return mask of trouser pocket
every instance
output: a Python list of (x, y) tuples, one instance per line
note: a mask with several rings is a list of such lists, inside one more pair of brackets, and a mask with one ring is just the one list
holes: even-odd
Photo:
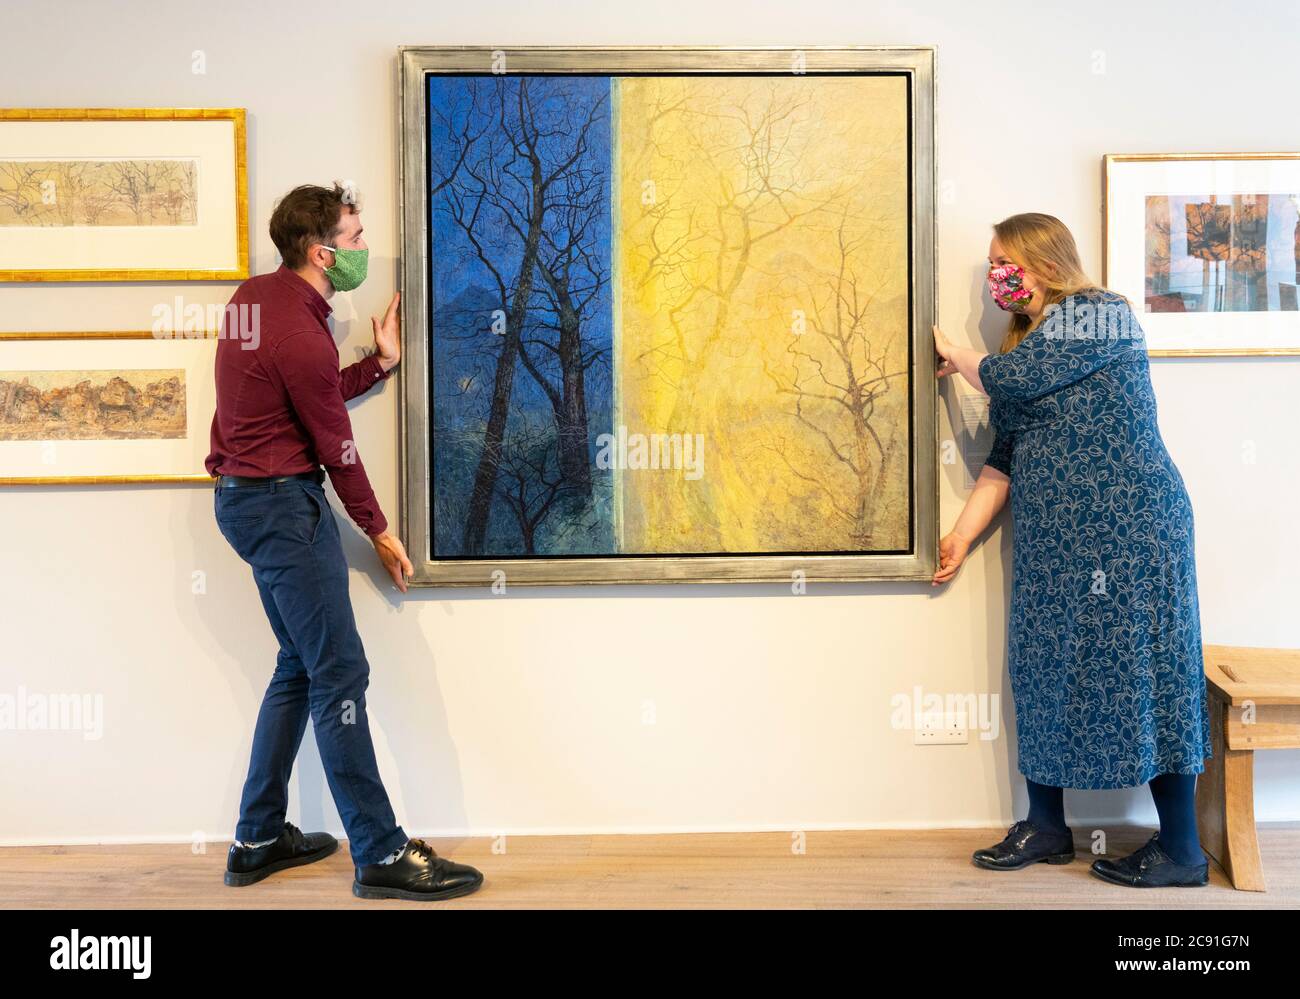
[(333, 515), (322, 486), (307, 480), (301, 480), (301, 489), (309, 499), (309, 508), (306, 522), (308, 543), (314, 545), (319, 541), (325, 529), (327, 519)]

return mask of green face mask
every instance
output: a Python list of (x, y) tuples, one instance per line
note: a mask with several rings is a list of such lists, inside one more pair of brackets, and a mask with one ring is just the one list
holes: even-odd
[(366, 278), (368, 269), (368, 249), (340, 249), (322, 245), (326, 249), (332, 250), (336, 254), (334, 266), (325, 268), (325, 273), (336, 290), (344, 292), (357, 288)]

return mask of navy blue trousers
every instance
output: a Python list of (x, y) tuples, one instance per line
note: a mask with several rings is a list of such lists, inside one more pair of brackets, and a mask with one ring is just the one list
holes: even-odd
[(304, 478), (260, 486), (216, 487), (213, 507), (220, 531), (242, 559), (249, 564), (279, 648), (276, 664), (259, 711), (235, 837), (246, 842), (279, 837), (286, 817), (287, 787), (309, 714), (329, 788), (346, 831), (355, 865), (374, 863), (406, 844), (408, 836), (398, 825), (378, 770), (365, 707), (369, 668), (350, 603), (347, 566), (337, 524), (321, 484)]

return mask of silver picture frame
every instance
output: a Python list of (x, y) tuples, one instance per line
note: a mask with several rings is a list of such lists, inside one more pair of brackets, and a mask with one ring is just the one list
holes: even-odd
[[(399, 238), (403, 325), (403, 362), (399, 368), (400, 507), (399, 529), (415, 571), (412, 586), (545, 585), (688, 582), (786, 583), (792, 582), (929, 581), (936, 569), (938, 543), (937, 394), (931, 327), (936, 321), (935, 47), (931, 46), (767, 47), (586, 46), (570, 47), (403, 46), (399, 50)], [(909, 78), (910, 129), (911, 361), (909, 366), (911, 459), (910, 550), (903, 554), (615, 555), (592, 557), (433, 558), (431, 552), (431, 498), (429, 331), (431, 304), (428, 208), (426, 78), (436, 73), (725, 73), (788, 74), (801, 71), (812, 73), (899, 73)]]

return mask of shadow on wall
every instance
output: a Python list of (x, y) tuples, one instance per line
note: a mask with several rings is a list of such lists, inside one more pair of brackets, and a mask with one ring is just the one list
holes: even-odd
[[(372, 676), (365, 701), (376, 755), (397, 820), (405, 826), (408, 813), (436, 814), (439, 828), (464, 828), (467, 824), (458, 755), (450, 737), (432, 650), (426, 642), (413, 662), (410, 650), (417, 645), (416, 613), (408, 616), (411, 626), (398, 622), (406, 608), (365, 540), (344, 515), (339, 526), (350, 571), (384, 600), (393, 618), (393, 628), (363, 630), (361, 635)], [(221, 593), (219, 601), (178, 591), (176, 616), (195, 637), (196, 658), (220, 670), (229, 680), (232, 697), (244, 719), (238, 736), (230, 745), (226, 787), (212, 790), (220, 795), (222, 815), (229, 817), (221, 835), (233, 838), (258, 710), (275, 665), (278, 646), (267, 621), (249, 568), (231, 549), (214, 522), (212, 489), (196, 486), (196, 503), (174, 504), (173, 539), (189, 538), (191, 551), (176, 550), (177, 564), (205, 568), (208, 593)], [(308, 725), (290, 784), (288, 819), (306, 830), (326, 829), (346, 837), (330, 793), (314, 737), (314, 726)], [(418, 716), (408, 717), (402, 707), (418, 704)], [(330, 503), (334, 517), (340, 518), (336, 498)], [(425, 799), (407, 809), (406, 799)], [(407, 826), (408, 835), (420, 834)]]
[[(965, 651), (971, 659), (970, 674), (975, 693), (987, 692), (998, 696), (999, 732), (992, 755), (980, 757), (989, 761), (985, 782), (995, 790), (1000, 815), (1013, 816), (1024, 807), (1023, 777), (1016, 770), (1016, 734), (1014, 706), (1007, 667), (1006, 642), (1011, 590), (1012, 520), (1008, 503), (968, 552), (967, 559), (953, 580), (933, 592), (937, 600), (954, 587), (973, 587), (976, 593), (971, 605), (973, 628)], [(987, 351), (996, 350), (1005, 326), (996, 315), (990, 315), (981, 294), (985, 286), (983, 267), (976, 269), (977, 279), (971, 282), (970, 315), (982, 317), (973, 345), (984, 344)], [(965, 484), (966, 468), (964, 458), (959, 453), (955, 462), (940, 465), (940, 474), (946, 478), (953, 493), (961, 498), (958, 504), (940, 514), (939, 534), (941, 538), (951, 530), (969, 493)], [(957, 386), (961, 376), (953, 375), (938, 381), (939, 405), (947, 414), (948, 440), (957, 441), (956, 429), (963, 426), (960, 397), (971, 389)], [(942, 613), (942, 604), (934, 606), (934, 613)], [(990, 556), (995, 549), (999, 555), (996, 562)], [(964, 654), (962, 649), (954, 649), (954, 655)]]

